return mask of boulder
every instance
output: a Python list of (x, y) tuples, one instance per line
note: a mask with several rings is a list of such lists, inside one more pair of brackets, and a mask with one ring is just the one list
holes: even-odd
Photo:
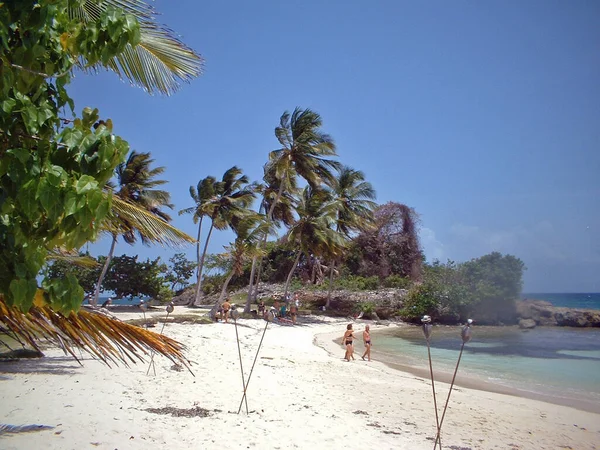
[(531, 329), (536, 327), (536, 321), (532, 319), (520, 319), (518, 324), (520, 329)]
[(570, 310), (566, 308), (556, 308), (559, 310), (554, 315), (558, 326), (583, 327), (600, 327), (600, 311), (596, 310)]

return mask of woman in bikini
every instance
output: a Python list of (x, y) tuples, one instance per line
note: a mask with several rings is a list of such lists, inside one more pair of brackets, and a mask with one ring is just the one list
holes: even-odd
[(362, 354), (362, 359), (365, 360), (365, 356), (369, 357), (368, 358), (368, 361), (372, 361), (370, 356), (371, 352), (371, 347), (370, 328), (367, 324), (363, 333), (363, 341), (365, 349), (365, 351), (363, 355)]
[(353, 341), (355, 338), (353, 335), (352, 324), (348, 324), (342, 340), (342, 345), (346, 345), (346, 351), (344, 359), (347, 361), (350, 361), (350, 358), (355, 359), (353, 355)]

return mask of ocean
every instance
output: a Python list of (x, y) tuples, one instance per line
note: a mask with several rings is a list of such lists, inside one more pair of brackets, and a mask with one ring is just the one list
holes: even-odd
[(600, 293), (525, 293), (520, 296), (524, 299), (529, 299), (544, 300), (549, 302), (558, 307), (565, 307), (583, 309), (596, 309), (600, 310)]
[[(485, 389), (539, 399), (600, 413), (600, 328), (581, 329), (558, 327), (540, 327), (527, 331), (514, 327), (481, 327), (473, 326), (472, 341), (465, 345), (458, 372), (457, 384), (469, 387), (486, 386)], [(426, 343), (420, 326), (406, 326), (373, 334), (373, 350), (384, 362), (420, 370), (419, 375), (428, 374), (428, 360)], [(445, 373), (445, 379), (450, 380), (455, 367), (462, 343), (459, 326), (434, 326), (431, 341), (432, 360), (435, 374)]]
[(101, 305), (110, 297), (112, 301), (111, 300), (112, 305), (139, 305), (142, 300), (149, 301), (149, 298), (135, 297), (131, 299), (127, 298), (116, 299), (114, 296), (99, 296), (98, 305)]

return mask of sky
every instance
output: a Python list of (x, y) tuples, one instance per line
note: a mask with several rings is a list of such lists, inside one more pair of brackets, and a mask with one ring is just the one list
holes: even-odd
[[(86, 106), (99, 107), (101, 117), (113, 119), (115, 132), (127, 140), (134, 150), (151, 153), (157, 166), (166, 166), (165, 178), (174, 203), (173, 224), (194, 237), (198, 231), (190, 216), (178, 216), (178, 210), (194, 205), (188, 189), (210, 174), (218, 178), (235, 164), (253, 180), (260, 180), (269, 151), (279, 148), (273, 132), (283, 111), (310, 107), (323, 117), (323, 130), (334, 137), (341, 163), (363, 171), (377, 192), (377, 203), (404, 202), (420, 214), (420, 237), (427, 259), (463, 261), (494, 251), (516, 255), (525, 262), (524, 292), (600, 292), (600, 49), (600, 3), (594, 0), (562, 1), (376, 1), (223, 1), (159, 0), (153, 3), (164, 22), (205, 59), (204, 73), (171, 97), (151, 96), (108, 72), (95, 75), (77, 74), (70, 91), (79, 112)], [(196, 258), (193, 244), (179, 249), (127, 245), (120, 240), (115, 252), (167, 260), (181, 250), (192, 260)], [(208, 251), (218, 253), (234, 238), (230, 232), (216, 232)], [(89, 248), (93, 254), (107, 254), (110, 242), (106, 237)]]

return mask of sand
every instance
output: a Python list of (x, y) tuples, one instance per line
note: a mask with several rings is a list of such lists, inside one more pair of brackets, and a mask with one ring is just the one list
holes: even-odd
[[(54, 428), (30, 433), (0, 434), (0, 448), (5, 449), (163, 449), (253, 449), (337, 449), (341, 447), (367, 447), (381, 449), (432, 449), (436, 430), (429, 379), (393, 369), (378, 361), (363, 362), (358, 353), (354, 362), (344, 362), (342, 346), (332, 342), (333, 337), (341, 339), (347, 321), (302, 316), (300, 326), (269, 325), (248, 389), (248, 416), (244, 408), (237, 414), (242, 394), (242, 384), (234, 324), (219, 323), (207, 325), (167, 324), (164, 333), (187, 344), (194, 377), (189, 372), (174, 370), (172, 363), (164, 358), (155, 358), (156, 375), (146, 375), (148, 363), (110, 369), (98, 361), (86, 359), (81, 366), (55, 349), (47, 350), (44, 359), (0, 364), (0, 423), (15, 425), (38, 424)], [(453, 392), (442, 430), (442, 441), (444, 449), (600, 449), (600, 415), (540, 401), (460, 387)], [(238, 325), (245, 374), (247, 379), (266, 322), (255, 320), (239, 320)], [(208, 416), (180, 417), (148, 411), (167, 407), (196, 412), (206, 412)], [(448, 392), (448, 384), (436, 383), (440, 410)], [(122, 314), (118, 316), (140, 318), (141, 314)], [(178, 307), (175, 313), (190, 313), (184, 307)]]

